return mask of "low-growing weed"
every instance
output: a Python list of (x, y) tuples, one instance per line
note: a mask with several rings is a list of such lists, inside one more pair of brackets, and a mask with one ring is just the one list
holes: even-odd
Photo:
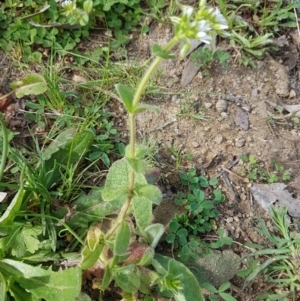
[(272, 39), (281, 28), (292, 27), (296, 27), (296, 17), (293, 9), (299, 9), (300, 4), (296, 2), (288, 3), (290, 2), (281, 1), (271, 2), (247, 0), (242, 2), (229, 0), (216, 0), (219, 6), (221, 11), (226, 18), (229, 26), (230, 38), (230, 45), (235, 52), (238, 60), (245, 65), (255, 66), (252, 56), (256, 58), (261, 59), (267, 49), (274, 48), (272, 45)]
[(286, 298), (291, 296), (292, 300), (296, 300), (300, 287), (299, 271), (300, 267), (299, 257), (300, 251), (300, 234), (292, 230), (292, 226), (288, 221), (287, 209), (282, 207), (278, 208), (271, 207), (270, 212), (272, 230), (270, 230), (262, 219), (258, 218), (259, 227), (255, 228), (256, 231), (268, 240), (268, 246), (248, 243), (246, 245), (257, 250), (244, 258), (259, 257), (262, 262), (252, 261), (251, 260), (249, 268), (239, 272), (239, 276), (246, 276), (243, 288), (244, 288), (259, 274), (264, 275), (268, 283), (274, 284), (275, 288), (286, 290), (280, 294), (276, 294), (269, 292), (264, 293), (259, 295), (259, 300), (289, 300)]
[[(210, 232), (216, 229), (215, 218), (219, 216), (219, 212), (217, 211), (215, 206), (219, 204), (225, 200), (225, 197), (220, 190), (215, 188), (219, 181), (215, 178), (210, 180), (203, 176), (196, 176), (196, 169), (190, 169), (187, 174), (183, 172), (180, 173), (181, 182), (184, 186), (188, 186), (188, 190), (187, 193), (179, 192), (174, 201), (176, 205), (183, 206), (186, 210), (186, 212), (180, 215), (176, 214), (169, 226), (171, 233), (166, 237), (166, 241), (172, 244), (174, 249), (180, 251), (180, 256), (183, 260), (187, 259), (189, 255), (193, 254), (193, 250), (201, 245), (204, 249), (215, 248), (219, 248), (226, 244), (231, 244), (232, 240), (226, 236), (223, 229), (218, 230), (219, 237), (216, 242), (209, 244), (202, 242), (199, 238), (199, 236)], [(204, 190), (210, 186), (213, 190), (210, 196), (208, 198)]]
[[(101, 22), (103, 28), (106, 28), (113, 33), (114, 37), (110, 43), (111, 48), (115, 49), (129, 41), (128, 33), (142, 23), (142, 19), (144, 15), (144, 9), (140, 0), (130, 0), (125, 3), (121, 1), (113, 1), (109, 2), (86, 0), (70, 0), (58, 1), (50, 0), (49, 3), (42, 0), (29, 0), (27, 1), (16, 0), (12, 1), (6, 1), (0, 5), (0, 46), (5, 52), (10, 52), (14, 59), (19, 60), (35, 62), (41, 62), (43, 56), (42, 52), (37, 50), (39, 47), (46, 48), (53, 48), (58, 54), (63, 55), (74, 48), (81, 40), (89, 35), (89, 29), (93, 28), (97, 23)], [(163, 1), (149, 1), (149, 8), (154, 15), (165, 5)], [(148, 31), (149, 27), (144, 27), (143, 32)]]
[(180, 103), (180, 113), (177, 113), (176, 116), (184, 118), (190, 118), (195, 120), (206, 121), (207, 121), (207, 117), (206, 117), (204, 108), (200, 108), (196, 110), (196, 109), (195, 105), (189, 105), (185, 100)]
[(209, 300), (214, 301), (218, 301), (222, 300), (229, 301), (235, 301), (237, 300), (233, 297), (232, 297), (231, 293), (229, 293), (227, 292), (231, 290), (231, 286), (230, 282), (225, 282), (227, 283), (223, 283), (219, 288), (217, 288), (212, 285), (208, 283), (204, 283), (200, 285), (212, 294), (209, 295)]
[(195, 63), (197, 67), (203, 67), (203, 69), (202, 73), (207, 73), (213, 63), (217, 61), (224, 68), (228, 67), (227, 66), (227, 62), (230, 57), (229, 53), (222, 50), (219, 50), (213, 51), (208, 48), (204, 48), (200, 47), (190, 55), (191, 59)]
[(245, 163), (245, 167), (241, 171), (241, 173), (247, 176), (249, 180), (263, 183), (267, 183), (271, 184), (280, 181), (286, 181), (290, 179), (290, 174), (288, 170), (285, 170), (283, 166), (274, 159), (271, 160), (270, 168), (271, 166), (272, 170), (268, 171), (263, 165), (263, 163), (259, 161), (259, 159), (252, 155), (247, 155), (243, 154), (241, 158), (242, 162)]

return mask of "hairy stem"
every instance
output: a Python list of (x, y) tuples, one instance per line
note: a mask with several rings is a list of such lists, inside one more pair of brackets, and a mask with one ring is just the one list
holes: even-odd
[(3, 175), (6, 164), (7, 157), (8, 153), (8, 137), (7, 130), (4, 119), (3, 115), (0, 112), (0, 121), (2, 133), (3, 143), (3, 147), (1, 160), (0, 167), (0, 182), (2, 179)]
[[(105, 239), (109, 239), (112, 236), (126, 216), (132, 200), (134, 187), (135, 178), (135, 174), (132, 169), (129, 174), (129, 191), (130, 193), (118, 216), (116, 222), (110, 230), (106, 233)], [(137, 107), (142, 95), (151, 76), (160, 62), (164, 59), (160, 57), (156, 57), (144, 75), (142, 79), (137, 88), (133, 101), (133, 108)], [(129, 113), (130, 142), (129, 146), (130, 150), (130, 155), (133, 159), (135, 156), (136, 133), (135, 128), (135, 119), (136, 113)], [(179, 42), (178, 38), (174, 37), (161, 49), (167, 53), (171, 51)]]

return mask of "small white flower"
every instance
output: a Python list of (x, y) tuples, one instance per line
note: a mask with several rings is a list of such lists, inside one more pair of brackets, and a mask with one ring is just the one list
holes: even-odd
[(218, 8), (216, 8), (214, 12), (216, 21), (216, 24), (213, 25), (213, 29), (218, 30), (223, 30), (228, 28), (228, 25), (226, 20), (224, 16), (223, 16)]
[(75, 10), (76, 8), (76, 0), (65, 0), (61, 3), (62, 7), (63, 7), (69, 10)]
[(180, 56), (183, 57), (187, 53), (190, 46), (190, 40), (196, 39), (209, 45), (212, 41), (212, 35), (214, 30), (221, 34), (225, 35), (224, 29), (228, 28), (227, 21), (221, 13), (219, 9), (215, 9), (211, 7), (206, 6), (206, 0), (200, 0), (199, 9), (195, 12), (193, 7), (185, 5), (180, 5), (182, 12), (182, 17), (171, 17), (171, 20), (174, 25), (175, 36), (177, 37), (179, 41), (184, 41), (183, 46), (181, 50)]
[(182, 5), (181, 7), (183, 16), (191, 17), (194, 11), (194, 8), (191, 6), (186, 5)]
[(203, 43), (210, 44), (210, 43), (212, 39), (210, 35), (209, 35), (205, 32), (198, 32), (197, 37), (197, 39), (203, 42)]
[(209, 24), (204, 20), (200, 20), (202, 21), (198, 21), (197, 24), (197, 28), (198, 32), (207, 32), (211, 30), (211, 28), (210, 24)]

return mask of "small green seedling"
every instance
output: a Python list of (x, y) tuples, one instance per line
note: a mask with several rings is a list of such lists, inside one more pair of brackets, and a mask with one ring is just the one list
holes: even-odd
[(228, 64), (228, 59), (230, 58), (230, 54), (221, 50), (213, 51), (208, 48), (204, 48), (200, 47), (190, 55), (191, 59), (195, 63), (197, 67), (201, 67), (204, 69), (203, 72), (204, 74), (208, 72), (207, 70), (211, 68), (212, 64), (217, 61), (223, 68), (226, 68)]
[(243, 154), (241, 157), (242, 162), (246, 164), (241, 173), (247, 176), (250, 180), (263, 183), (267, 183), (271, 184), (280, 181), (280, 180), (285, 181), (290, 180), (290, 174), (288, 170), (284, 170), (284, 166), (277, 162), (272, 158), (270, 166), (272, 169), (271, 171), (267, 171), (262, 165), (262, 162), (259, 161), (259, 159), (252, 155), (247, 155)]
[(230, 290), (231, 285), (230, 282), (226, 282), (222, 284), (218, 289), (212, 285), (208, 283), (204, 283), (200, 285), (212, 294), (209, 295), (209, 300), (214, 301), (218, 301), (222, 300), (227, 301), (237, 301), (237, 299), (236, 299), (229, 293), (226, 291)]
[[(187, 259), (189, 255), (193, 254), (193, 248), (199, 247), (200, 241), (197, 237), (202, 234), (208, 233), (217, 229), (214, 220), (219, 214), (215, 207), (217, 205), (224, 201), (225, 197), (220, 190), (215, 188), (219, 181), (215, 178), (209, 180), (203, 176), (197, 176), (196, 171), (193, 167), (188, 173), (180, 172), (180, 178), (183, 185), (188, 187), (187, 193), (180, 191), (174, 201), (176, 205), (184, 206), (186, 212), (180, 215), (176, 214), (172, 220), (169, 227), (171, 232), (166, 238), (167, 242), (172, 244), (175, 250), (180, 250), (180, 256), (183, 260)], [(232, 240), (224, 235), (224, 230), (219, 229), (219, 239), (215, 242), (209, 245), (201, 242), (202, 246), (206, 248), (217, 248), (221, 247), (225, 244), (231, 244)], [(207, 197), (204, 189), (210, 186), (213, 188), (212, 194), (210, 198)]]

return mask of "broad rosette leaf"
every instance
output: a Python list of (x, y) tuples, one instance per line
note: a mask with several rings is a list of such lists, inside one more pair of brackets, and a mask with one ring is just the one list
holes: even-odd
[[(73, 301), (78, 296), (81, 288), (81, 270), (78, 268), (72, 268), (64, 270), (60, 270), (55, 272), (48, 268), (47, 270), (40, 267), (35, 267), (22, 262), (8, 259), (4, 259), (0, 261), (0, 270), (14, 277), (15, 283), (11, 283), (9, 290), (14, 296), (17, 293), (22, 295), (24, 298), (18, 300), (38, 300), (43, 299), (49, 301), (58, 301), (56, 300)], [(25, 298), (28, 294), (31, 298)], [(29, 295), (30, 292), (33, 296)], [(16, 285), (17, 282), (20, 285)]]
[(34, 74), (29, 74), (24, 77), (22, 81), (17, 81), (10, 84), (11, 88), (16, 91), (15, 92), (17, 98), (21, 98), (26, 95), (38, 95), (44, 93), (47, 89), (47, 85), (44, 78), (40, 75), (36, 74), (32, 73)]

